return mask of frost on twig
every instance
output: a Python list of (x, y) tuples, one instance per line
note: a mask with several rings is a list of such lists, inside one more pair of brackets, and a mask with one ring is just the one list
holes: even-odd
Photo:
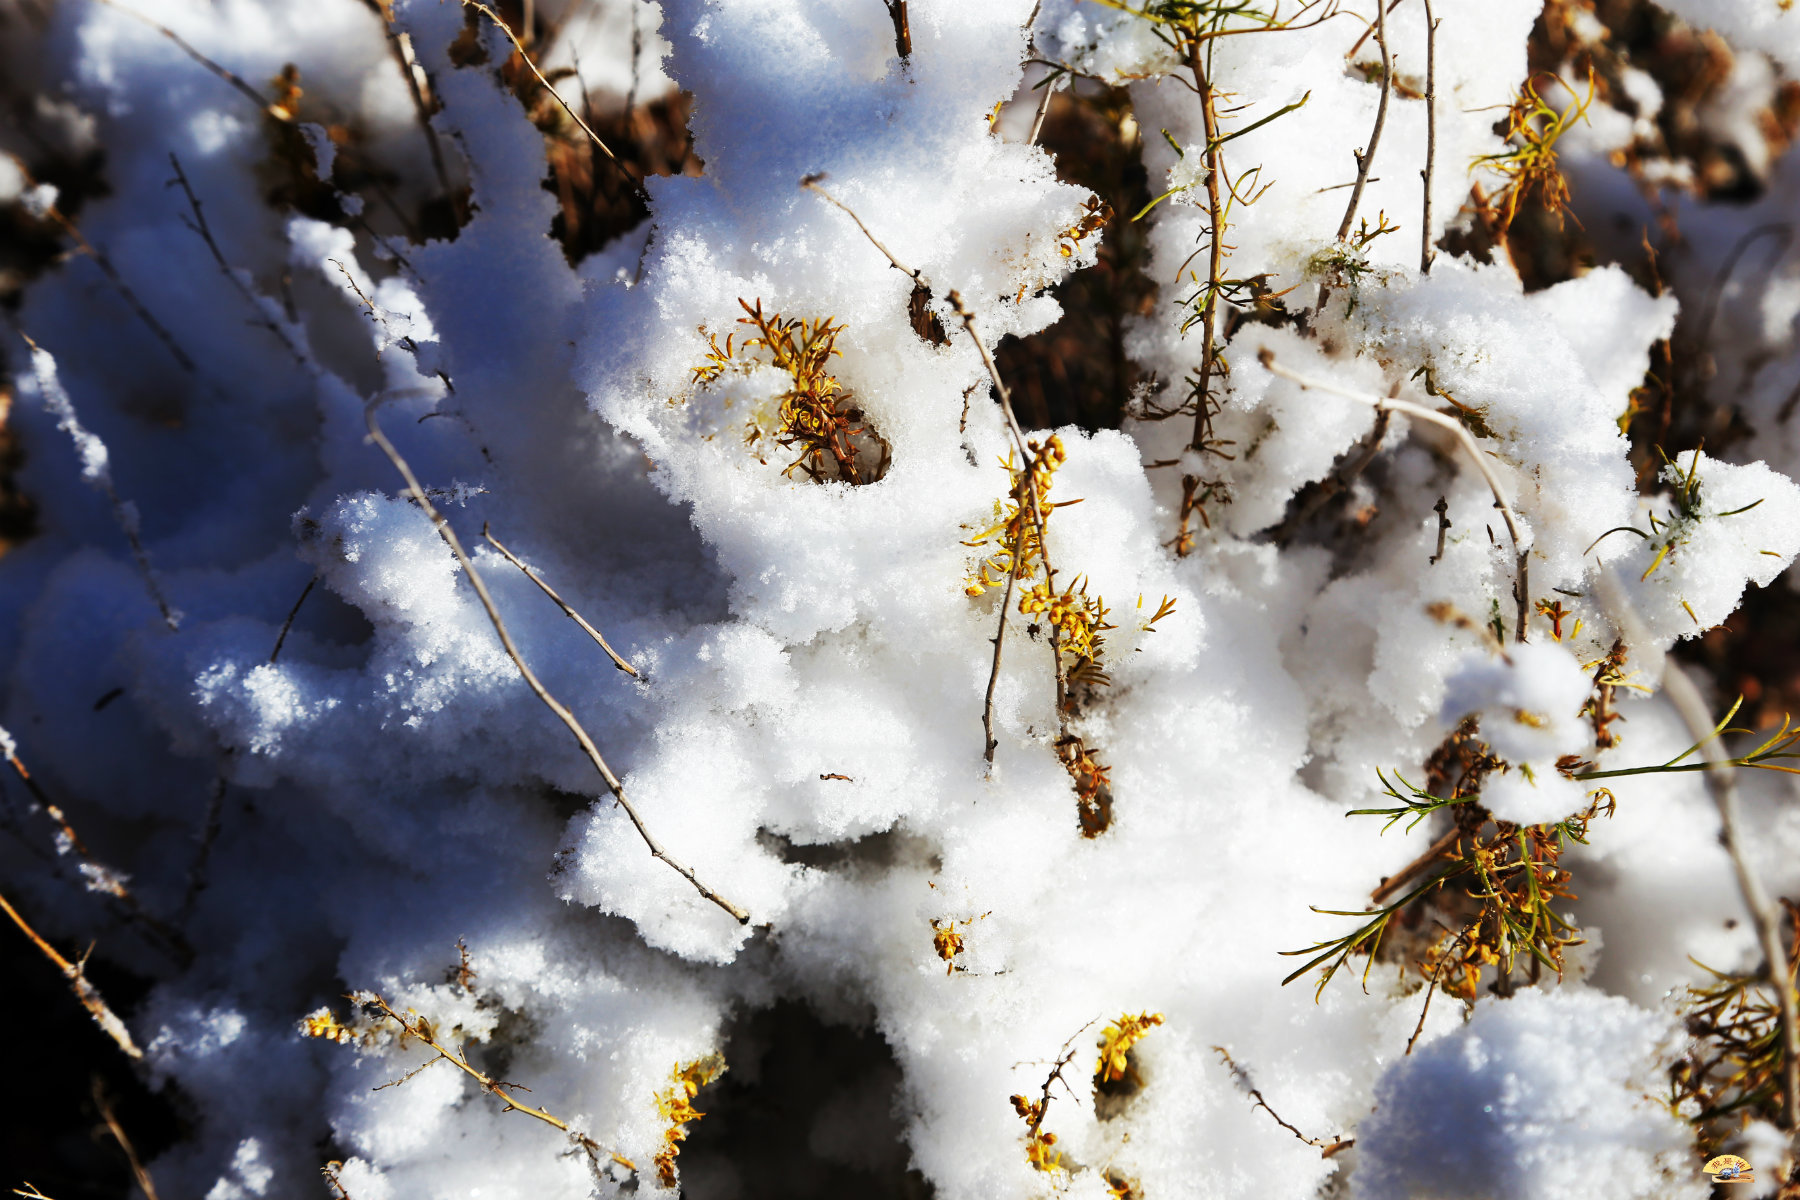
[(43, 404), (57, 420), (57, 428), (68, 434), (81, 461), (83, 479), (107, 496), (118, 524), (127, 539), (140, 574), (168, 629), (173, 632), (179, 628), (181, 614), (172, 607), (153, 571), (148, 553), (141, 540), (139, 516), (135, 506), (119, 496), (111, 472), (109, 451), (105, 443), (82, 424), (67, 392), (60, 382), (54, 357), (22, 333), (31, 352), (33, 367)]
[(87, 890), (105, 896), (117, 905), (121, 916), (138, 927), (147, 938), (185, 967), (194, 960), (195, 952), (183, 934), (145, 909), (127, 884), (127, 876), (96, 858), (62, 807), (49, 796), (19, 756), (16, 739), (4, 727), (0, 727), (0, 751), (38, 807), (56, 827), (55, 842), (58, 855), (73, 855), (78, 863), (78, 872)]
[(19, 929), (67, 979), (76, 997), (98, 1025), (128, 1057), (135, 1061), (143, 1059), (143, 1052), (135, 1043), (127, 1027), (106, 1003), (99, 991), (85, 976), (86, 955), (71, 963), (32, 928), (4, 895), (0, 895), (0, 906)]
[(682, 876), (706, 899), (721, 908), (742, 924), (749, 924), (750, 914), (703, 883), (693, 870), (671, 856), (651, 833), (579, 719), (547, 690), (524, 660), (482, 578), (445, 516), (437, 509), (403, 457), (382, 432), (376, 418), (377, 399), (366, 407), (366, 418), (370, 437), (403, 476), (413, 501), (423, 510), (452, 552), (472, 585), (506, 652), (531, 691), (567, 727), (652, 854)]

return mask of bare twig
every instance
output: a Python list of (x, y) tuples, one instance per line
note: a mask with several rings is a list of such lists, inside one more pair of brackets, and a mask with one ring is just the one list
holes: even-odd
[(896, 51), (903, 64), (908, 62), (912, 53), (912, 44), (907, 9), (907, 0), (884, 0), (894, 27)]
[(905, 265), (872, 233), (855, 212), (818, 184), (824, 177), (821, 173), (804, 177), (800, 182), (801, 187), (814, 192), (849, 216), (870, 243), (886, 257), (892, 266), (913, 280), (916, 285), (924, 286), (929, 290), (930, 284), (921, 271)]
[(1369, 434), (1362, 440), (1360, 453), (1315, 490), (1307, 502), (1281, 523), (1270, 536), (1271, 540), (1281, 545), (1291, 539), (1332, 497), (1348, 490), (1373, 461), (1379, 453), (1389, 425), (1390, 414), (1388, 410), (1381, 410)]
[[(72, 401), (58, 378), (55, 359), (22, 330), (15, 330), (32, 352), (33, 368), (43, 400), (58, 418), (59, 428), (70, 435), (84, 459), (83, 475), (107, 496), (116, 521), (125, 535), (142, 578), (168, 629), (173, 632), (179, 628), (179, 618), (156, 579), (148, 553), (140, 538), (137, 510), (120, 498), (113, 480), (103, 444), (81, 425)], [(89, 455), (96, 447), (101, 451), (97, 464)]]
[(422, 70), (418, 65), (408, 34), (394, 27), (390, 5), (382, 0), (365, 0), (366, 5), (381, 19), (392, 56), (407, 85), (442, 194), (454, 203), (453, 193), (440, 141), (431, 120), (431, 101), (420, 81)]
[[(1699, 689), (1688, 672), (1671, 658), (1664, 658), (1662, 689), (1696, 743), (1687, 753), (1699, 752), (1705, 763), (1705, 779), (1720, 818), (1720, 840), (1731, 861), (1739, 890), (1755, 928), (1765, 958), (1758, 975), (1775, 990), (1781, 1021), (1779, 1033), (1783, 1060), (1782, 1123), (1791, 1132), (1800, 1130), (1800, 1015), (1781, 930), (1782, 914), (1748, 861), (1740, 820), (1735, 771), (1720, 745), (1720, 727), (1714, 724)], [(1596, 583), (1602, 605), (1617, 627), (1624, 643), (1640, 651), (1654, 647), (1654, 639), (1649, 635), (1614, 571), (1604, 570)]]
[(1406, 1045), (1404, 1056), (1410, 1056), (1415, 1044), (1422, 1033), (1433, 997), (1438, 987), (1443, 968), (1449, 961), (1458, 943), (1477, 927), (1474, 923), (1460, 930), (1446, 947), (1433, 969), (1425, 999), (1416, 1026)]
[(144, 1193), (147, 1200), (160, 1200), (153, 1180), (141, 1160), (107, 1098), (101, 1078), (96, 1074), (91, 1081), (92, 1098), (106, 1126), (126, 1156), (133, 1176), (138, 1186)]
[(1038, 105), (1027, 141), (1027, 145), (1035, 144), (1038, 138), (1052, 103), (1060, 78), (1051, 76), (1043, 86), (1043, 95)]
[(1453, 827), (1437, 839), (1422, 853), (1391, 876), (1384, 878), (1371, 894), (1371, 903), (1378, 906), (1386, 903), (1388, 899), (1406, 887), (1433, 865), (1456, 844), (1464, 834), (1460, 827)]
[[(1376, 27), (1374, 22), (1365, 27), (1363, 32), (1345, 55), (1346, 60), (1351, 60), (1361, 48)], [(1398, 7), (1402, 0), (1390, 0), (1386, 7), (1386, 12), (1391, 12)]]
[(269, 315), (258, 298), (228, 262), (214, 238), (204, 214), (203, 207), (175, 154), (171, 151), (169, 158), (176, 177), (171, 182), (180, 186), (189, 203), (193, 217), (183, 217), (183, 222), (204, 241), (221, 273), (255, 314), (254, 323), (268, 330), (279, 339), (298, 364), (304, 366), (308, 360), (287, 331)]
[[(1071, 1035), (1062, 1046), (1042, 1087), (1039, 1101), (1036, 1105), (1022, 1106), (1023, 1096), (1013, 1096), (1013, 1102), (1023, 1114), (1028, 1111), (1027, 1121), (1030, 1131), (1034, 1134), (1041, 1127), (1051, 1098), (1054, 1084), (1060, 1081), (1073, 1098), (1075, 1093), (1061, 1073), (1073, 1062), (1076, 1055), (1075, 1044), (1078, 1038), (1100, 1018), (1091, 1019)], [(1016, 1062), (1015, 1067), (1028, 1064)]]
[(255, 104), (260, 111), (278, 121), (291, 124), (295, 116), (279, 105), (270, 103), (260, 92), (241, 77), (203, 54), (168, 27), (116, 0), (98, 0), (103, 4), (132, 17), (154, 29), (172, 42), (192, 59), (228, 83)]
[(1376, 118), (1366, 151), (1355, 153), (1358, 169), (1356, 182), (1336, 235), (1336, 241), (1341, 242), (1347, 240), (1375, 157), (1387, 114), (1393, 78), (1392, 56), (1385, 34), (1385, 19), (1388, 8), (1377, 0), (1376, 11), (1375, 36), (1381, 56), (1382, 78)]
[(1323, 1139), (1307, 1137), (1297, 1128), (1280, 1117), (1266, 1101), (1261, 1092), (1256, 1088), (1247, 1072), (1234, 1061), (1228, 1051), (1223, 1046), (1213, 1045), (1214, 1049), (1232, 1074), (1235, 1083), (1256, 1101), (1254, 1107), (1259, 1107), (1268, 1112), (1277, 1124), (1291, 1132), (1304, 1143), (1321, 1150), (1321, 1157), (1328, 1159), (1354, 1145), (1354, 1140), (1339, 1136), (1328, 1143)]
[[(1206, 144), (1206, 189), (1209, 230), (1208, 277), (1201, 309), (1202, 356), (1195, 388), (1195, 425), (1188, 449), (1196, 457), (1204, 454), (1210, 417), (1209, 398), (1216, 361), (1217, 304), (1223, 277), (1225, 211), (1220, 190), (1222, 169), (1220, 128), (1217, 107), (1217, 92), (1205, 66), (1210, 47), (1193, 38), (1187, 44), (1188, 63), (1200, 101)], [(1182, 481), (1183, 492), (1175, 545), (1177, 553), (1184, 556), (1192, 550), (1190, 523), (1201, 502), (1201, 478), (1187, 474)]]
[[(946, 297), (977, 349), (1000, 404), (1004, 420), (1025, 468), (1030, 469), (1031, 451), (1011, 405), (1010, 394), (985, 343), (975, 329), (975, 319), (958, 292), (951, 289)], [(801, 179), (800, 186), (816, 193), (849, 216), (870, 243), (887, 258), (892, 266), (913, 280), (916, 287), (931, 288), (922, 271), (905, 265), (872, 233), (856, 213), (819, 185), (820, 174)], [(1000, 611), (1000, 627), (995, 640), (995, 654), (984, 707), (985, 760), (992, 763), (993, 744), (991, 708), (1008, 611), (1004, 603)], [(1050, 562), (1043, 515), (1035, 487), (1029, 487), (1030, 507), (1047, 586), (1054, 590), (1054, 570)], [(1060, 721), (1066, 698), (1066, 680), (1062, 664), (1059, 629), (1051, 622), (1048, 639), (1053, 654), (1056, 682), (1056, 707)], [(1015, 578), (1009, 574), (1009, 598)]]
[(1305, 388), (1322, 391), (1374, 407), (1378, 410), (1388, 409), (1447, 430), (1456, 438), (1487, 483), (1504, 520), (1516, 554), (1516, 595), (1518, 610), (1515, 641), (1526, 641), (1529, 548), (1522, 541), (1520, 526), (1494, 469), (1468, 429), (1459, 421), (1419, 404), (1392, 398), (1382, 398), (1338, 386), (1328, 381), (1306, 376), (1278, 364), (1272, 351), (1265, 348), (1259, 352), (1259, 360), (1266, 369)]
[[(150, 311), (122, 276), (105, 251), (90, 242), (76, 224), (55, 205), (51, 204), (44, 211), (44, 217), (73, 241), (80, 252), (95, 264), (109, 284), (135, 315), (163, 345), (185, 372), (197, 373), (197, 365), (176, 340), (173, 335)], [(25, 171), (26, 183), (35, 185), (36, 181)]]
[(1437, 514), (1438, 522), (1436, 535), (1437, 539), (1434, 553), (1427, 562), (1433, 566), (1444, 557), (1447, 533), (1453, 526), (1447, 515), (1448, 507), (1446, 497), (1441, 494), (1432, 511)]
[(1433, 15), (1430, 0), (1424, 0), (1427, 39), (1425, 100), (1427, 121), (1427, 141), (1425, 166), (1422, 171), (1424, 187), (1423, 212), (1421, 230), (1421, 274), (1429, 274), (1435, 254), (1432, 242), (1433, 205), (1432, 192), (1436, 145), (1435, 39), (1438, 23)]
[[(987, 347), (975, 329), (974, 316), (957, 291), (951, 290), (946, 296), (978, 351), (1000, 402), (1003, 415), (1021, 457), (1022, 469), (1031, 471), (1032, 453), (1015, 415), (1008, 390)], [(1044, 567), (1045, 586), (1054, 594), (1054, 571), (1050, 558), (1043, 511), (1037, 487), (1029, 480), (1026, 488), (1031, 515), (1038, 541), (1038, 555)], [(1052, 651), (1056, 685), (1056, 708), (1060, 724), (1066, 703), (1066, 680), (1061, 657), (1060, 630), (1054, 622), (1047, 622), (1048, 642)], [(1003, 607), (1000, 614), (1000, 636), (1004, 633), (1007, 610)], [(999, 667), (999, 644), (997, 635), (994, 669)], [(991, 715), (984, 713), (984, 727), (991, 727)], [(993, 693), (993, 680), (991, 677), (987, 694), (990, 701)]]
[(276, 662), (290, 630), (302, 606), (321, 578), (321, 574), (315, 573), (309, 580), (302, 592), (290, 610), (280, 630), (269, 659), (271, 665)]
[(634, 678), (640, 677), (635, 667), (618, 655), (600, 633), (574, 609), (534, 571), (491, 535), (488, 526), (484, 521), (483, 537), (511, 563), (536, 585), (568, 616), (595, 641), (618, 669)]
[(195, 859), (189, 870), (186, 888), (179, 918), (184, 922), (191, 914), (200, 894), (206, 887), (206, 869), (213, 846), (221, 829), (223, 803), (226, 787), (225, 777), (222, 773), (215, 778), (209, 793), (207, 806), (200, 831)]
[(381, 431), (376, 416), (379, 398), (365, 408), (369, 435), (404, 478), (413, 501), (423, 510), (452, 551), (476, 593), (505, 650), (531, 691), (568, 729), (653, 856), (681, 875), (705, 898), (733, 916), (741, 925), (750, 922), (749, 912), (732, 903), (699, 880), (694, 871), (671, 856), (652, 835), (618, 779), (579, 720), (545, 688), (523, 658), (483, 580), (446, 518), (436, 509), (405, 459)]
[(520, 55), (526, 66), (555, 101), (581, 129), (591, 141), (628, 179), (641, 188), (641, 182), (632, 177), (623, 164), (586, 121), (560, 94), (546, 78), (527, 52), (519, 38), (495, 11), (478, 0), (460, 0), (464, 5), (480, 12), (502, 31)]
[(72, 963), (58, 952), (32, 928), (4, 896), (0, 894), (0, 906), (16, 925), (67, 979), (77, 998), (99, 1026), (130, 1059), (141, 1060), (144, 1054), (135, 1044), (126, 1026), (108, 1006), (99, 992), (86, 978), (84, 972), (86, 957)]
[(1687, 671), (1671, 658), (1665, 660), (1663, 690), (1699, 746), (1699, 753), (1707, 760), (1706, 781), (1721, 820), (1720, 839), (1732, 862), (1740, 892), (1755, 925), (1764, 955), (1763, 977), (1776, 990), (1780, 1012), (1783, 1055), (1783, 1126), (1792, 1132), (1800, 1127), (1800, 1016), (1781, 932), (1781, 912), (1747, 861), (1739, 814), (1735, 772), (1722, 752), (1716, 730), (1700, 692)]
[[(465, 1056), (456, 1052), (442, 1040), (429, 1021), (415, 1013), (410, 1014), (411, 1018), (398, 1012), (378, 993), (358, 993), (347, 998), (372, 1008), (399, 1025), (404, 1035), (416, 1038), (436, 1052), (438, 1057), (424, 1065), (429, 1066), (438, 1061), (446, 1061), (473, 1079), (482, 1091), (502, 1101), (502, 1112), (516, 1111), (536, 1119), (566, 1134), (572, 1142), (595, 1158), (605, 1151), (595, 1140), (547, 1110), (520, 1102), (510, 1092), (529, 1088), (497, 1080), (470, 1064)], [(610, 1158), (635, 1171), (635, 1163), (616, 1154), (608, 1154)]]
[(0, 749), (32, 798), (57, 827), (56, 845), (59, 853), (73, 853), (80, 862), (80, 875), (88, 890), (105, 895), (118, 903), (126, 920), (137, 923), (152, 941), (186, 965), (194, 959), (193, 948), (181, 933), (144, 909), (137, 897), (126, 885), (124, 876), (95, 857), (62, 808), (54, 802), (32, 775), (18, 755), (15, 741), (7, 731), (0, 727)]

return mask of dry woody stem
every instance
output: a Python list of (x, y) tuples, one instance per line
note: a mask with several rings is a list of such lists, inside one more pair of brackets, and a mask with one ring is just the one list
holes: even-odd
[(1783, 1124), (1790, 1132), (1800, 1128), (1800, 1014), (1781, 931), (1782, 914), (1746, 858), (1739, 813), (1735, 771), (1723, 754), (1704, 700), (1686, 670), (1670, 659), (1665, 663), (1663, 690), (1696, 741), (1708, 765), (1704, 776), (1720, 817), (1722, 842), (1732, 862), (1740, 892), (1755, 925), (1765, 959), (1761, 975), (1776, 991), (1780, 1008), (1783, 1051), (1782, 1106)]
[(1324, 1139), (1307, 1137), (1296, 1127), (1279, 1116), (1254, 1085), (1248, 1073), (1236, 1063), (1224, 1047), (1216, 1045), (1212, 1047), (1232, 1074), (1235, 1083), (1255, 1101), (1254, 1107), (1261, 1107), (1283, 1128), (1291, 1132), (1302, 1142), (1321, 1150), (1321, 1157), (1328, 1159), (1354, 1145), (1354, 1140), (1340, 1136), (1327, 1143)]
[(1376, 9), (1375, 36), (1381, 57), (1382, 76), (1377, 114), (1366, 151), (1357, 153), (1355, 157), (1358, 165), (1357, 177), (1343, 217), (1336, 233), (1336, 240), (1342, 242), (1348, 239), (1353, 221), (1372, 167), (1387, 115), (1393, 76), (1392, 57), (1385, 33), (1386, 6), (1378, 2)]
[(79, 860), (88, 890), (98, 892), (117, 902), (124, 918), (137, 926), (146, 937), (184, 966), (193, 962), (196, 952), (180, 932), (143, 908), (136, 895), (125, 885), (124, 877), (95, 857), (63, 809), (50, 798), (15, 751), (7, 753), (7, 762), (18, 776), (30, 796), (56, 826), (59, 853), (71, 853)]
[(506, 22), (492, 9), (478, 0), (461, 0), (464, 5), (482, 13), (503, 32), (537, 80), (591, 141), (628, 179), (637, 184), (614, 153), (583, 118), (560, 94), (540, 70), (527, 52), (524, 45)]
[(108, 1099), (101, 1079), (96, 1075), (92, 1081), (92, 1097), (96, 1107), (109, 1131), (125, 1155), (135, 1181), (148, 1200), (160, 1200), (153, 1179), (142, 1162), (134, 1146), (115, 1113)]
[[(973, 312), (968, 309), (959, 293), (952, 289), (946, 296), (978, 351), (1000, 403), (1005, 422), (1025, 467), (1029, 471), (1032, 454), (1012, 407), (1010, 395), (987, 348), (975, 329)], [(984, 701), (984, 760), (992, 765), (995, 742), (992, 732), (992, 704), (1000, 666), (1009, 604), (1016, 581), (1017, 555), (1009, 575), (1007, 592), (1000, 611), (999, 626), (994, 641), (995, 651)], [(872, 233), (856, 213), (818, 185), (821, 175), (802, 178), (800, 186), (816, 193), (850, 217), (871, 244), (885, 256), (891, 265), (913, 280), (916, 288), (931, 288), (922, 271), (906, 266)], [(1054, 571), (1049, 560), (1042, 513), (1035, 488), (1029, 488), (1030, 510), (1044, 567), (1046, 585), (1054, 591)], [(1066, 687), (1059, 633), (1054, 623), (1050, 623), (1048, 640), (1055, 664), (1057, 713), (1064, 713)]]
[(1421, 274), (1429, 274), (1435, 254), (1432, 242), (1433, 212), (1432, 189), (1436, 148), (1435, 39), (1438, 23), (1433, 15), (1430, 0), (1424, 0), (1427, 39), (1425, 100), (1427, 124), (1427, 137), (1425, 165), (1421, 172), (1423, 180), (1423, 210), (1421, 226), (1421, 251), (1420, 266)]
[(640, 814), (627, 797), (622, 784), (606, 762), (589, 734), (573, 713), (549, 692), (524, 660), (482, 578), (446, 518), (435, 508), (405, 459), (381, 431), (375, 414), (379, 399), (366, 406), (366, 418), (371, 440), (383, 451), (404, 478), (411, 497), (432, 522), (466, 574), (507, 653), (532, 693), (567, 727), (652, 854), (682, 876), (704, 897), (743, 924), (749, 924), (750, 914), (702, 882), (693, 870), (670, 855), (651, 833)]
[[(1205, 453), (1211, 413), (1208, 403), (1217, 354), (1215, 341), (1218, 297), (1222, 286), (1224, 249), (1224, 207), (1220, 191), (1221, 143), (1216, 90), (1206, 68), (1205, 59), (1210, 46), (1192, 38), (1187, 43), (1188, 63), (1199, 95), (1206, 139), (1206, 187), (1209, 230), (1208, 280), (1201, 308), (1202, 353), (1195, 393), (1195, 426), (1188, 450), (1196, 456)], [(1191, 521), (1200, 502), (1202, 480), (1192, 475), (1183, 478), (1183, 494), (1176, 544), (1177, 552), (1184, 555), (1192, 549)]]
[(511, 1092), (531, 1090), (521, 1085), (497, 1080), (477, 1068), (442, 1040), (430, 1022), (414, 1013), (404, 1015), (397, 1011), (379, 994), (361, 993), (347, 998), (364, 1004), (399, 1025), (405, 1036), (415, 1037), (439, 1055), (399, 1080), (382, 1085), (377, 1090), (403, 1082), (440, 1060), (448, 1062), (474, 1080), (482, 1091), (502, 1101), (504, 1105), (502, 1112), (515, 1111), (536, 1119), (564, 1133), (597, 1164), (602, 1154), (635, 1172), (635, 1164), (618, 1154), (605, 1151), (595, 1140), (545, 1109), (520, 1102)]
[(143, 1052), (137, 1047), (124, 1023), (110, 1008), (95, 986), (87, 980), (84, 973), (86, 955), (76, 962), (70, 962), (34, 930), (4, 896), (0, 894), (0, 908), (68, 980), (75, 995), (100, 1027), (128, 1057), (136, 1061), (143, 1059)]
[(512, 564), (516, 567), (585, 632), (595, 641), (618, 669), (634, 678), (641, 677), (635, 667), (616, 653), (600, 632), (587, 621), (534, 571), (494, 537), (485, 522), (482, 536)]
[(1455, 437), (1487, 483), (1504, 520), (1516, 555), (1515, 597), (1517, 601), (1515, 641), (1526, 642), (1528, 607), (1528, 549), (1522, 542), (1519, 524), (1496, 473), (1472, 435), (1460, 421), (1416, 403), (1392, 398), (1386, 399), (1340, 387), (1327, 381), (1303, 375), (1277, 363), (1272, 351), (1265, 348), (1259, 354), (1259, 360), (1265, 369), (1304, 388), (1322, 391), (1374, 407), (1380, 412), (1389, 410), (1444, 428)]

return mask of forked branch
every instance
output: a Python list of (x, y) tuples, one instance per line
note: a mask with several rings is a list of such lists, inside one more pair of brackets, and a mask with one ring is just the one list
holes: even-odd
[(370, 439), (384, 452), (405, 480), (410, 497), (420, 506), (451, 550), (476, 593), (507, 654), (534, 695), (566, 726), (652, 854), (682, 876), (704, 897), (731, 915), (741, 924), (749, 924), (750, 914), (703, 883), (693, 870), (670, 855), (651, 832), (581, 722), (549, 692), (528, 665), (514, 641), (484, 581), (446, 518), (437, 510), (405, 459), (381, 431), (376, 416), (379, 398), (365, 407)]
[(1487, 483), (1503, 518), (1515, 551), (1517, 575), (1515, 589), (1517, 602), (1516, 641), (1526, 642), (1529, 549), (1523, 542), (1519, 523), (1488, 457), (1462, 422), (1419, 404), (1394, 398), (1384, 398), (1340, 387), (1328, 381), (1303, 375), (1277, 363), (1273, 352), (1265, 347), (1259, 353), (1259, 362), (1271, 373), (1294, 382), (1303, 388), (1322, 391), (1371, 406), (1378, 411), (1392, 411), (1443, 428), (1454, 436)]
[(76, 962), (70, 962), (34, 930), (4, 896), (0, 894), (0, 908), (44, 955), (67, 979), (76, 997), (100, 1027), (128, 1057), (135, 1061), (143, 1059), (143, 1052), (136, 1045), (123, 1021), (111, 1010), (98, 990), (86, 978), (84, 972), (86, 956)]

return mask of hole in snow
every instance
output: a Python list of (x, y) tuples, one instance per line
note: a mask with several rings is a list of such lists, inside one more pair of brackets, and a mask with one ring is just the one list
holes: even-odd
[(785, 863), (801, 865), (821, 870), (891, 869), (903, 863), (927, 865), (934, 874), (942, 868), (935, 842), (894, 828), (852, 840), (823, 843), (797, 843), (784, 836), (766, 829), (759, 830), (757, 837), (759, 846)]
[(805, 1004), (786, 1000), (770, 1008), (741, 1015), (726, 1028), (723, 1050), (730, 1069), (697, 1103), (707, 1115), (693, 1125), (680, 1157), (682, 1193), (689, 1200), (806, 1200), (855, 1196), (860, 1200), (925, 1200), (934, 1193), (921, 1174), (908, 1168), (909, 1157), (895, 1109), (902, 1076), (884, 1040), (873, 1030), (826, 1024)]

